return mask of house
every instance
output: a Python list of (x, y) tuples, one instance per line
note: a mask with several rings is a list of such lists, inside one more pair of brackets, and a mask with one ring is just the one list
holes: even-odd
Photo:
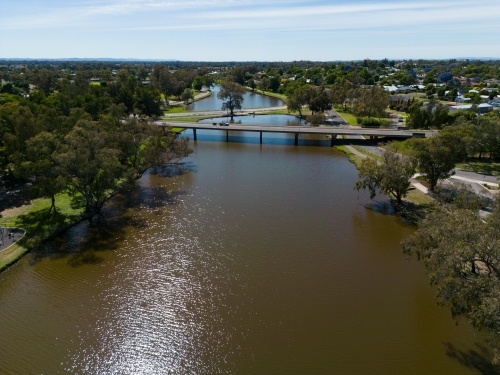
[(385, 91), (392, 92), (397, 92), (398, 88), (397, 87), (393, 85), (394, 86), (384, 86)]
[(483, 81), (485, 82), (483, 83), (489, 84), (487, 85), (494, 84), (500, 84), (500, 80), (496, 79), (487, 79)]
[[(450, 106), (450, 113), (453, 113), (462, 110), (471, 110), (473, 106), (472, 104), (467, 104), (465, 105), (460, 105)], [(478, 113), (486, 113), (492, 110), (493, 106), (490, 104), (484, 103), (482, 103), (477, 106)]]
[(462, 94), (460, 94), (453, 100), (458, 103), (470, 102), (471, 100), (471, 98), (464, 97)]
[(90, 78), (90, 82), (100, 82), (101, 80), (100, 78), (92, 77), (94, 78)]

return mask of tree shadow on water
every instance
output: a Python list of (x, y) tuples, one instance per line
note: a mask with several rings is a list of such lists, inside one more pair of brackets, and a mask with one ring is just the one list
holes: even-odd
[(139, 208), (154, 209), (169, 206), (173, 206), (179, 202), (179, 197), (183, 196), (187, 194), (187, 190), (173, 191), (169, 191), (163, 186), (138, 186), (128, 193), (115, 196), (109, 204), (110, 207), (124, 209), (135, 209)]
[(68, 258), (68, 264), (74, 267), (85, 265), (96, 265), (105, 260), (99, 253), (117, 250), (124, 241), (126, 234), (125, 228), (131, 226), (143, 228), (147, 225), (144, 222), (136, 217), (129, 217), (125, 215), (115, 215), (116, 212), (105, 212), (101, 215), (97, 215), (91, 220), (84, 220), (68, 229), (51, 239), (33, 248), (30, 264), (34, 264), (46, 258), (54, 260)]
[(188, 162), (189, 163), (182, 163), (170, 164), (166, 166), (162, 167), (151, 168), (149, 171), (150, 174), (156, 176), (169, 178), (172, 177), (180, 176), (184, 175), (188, 173), (197, 173), (198, 170), (196, 165), (192, 163)]
[(467, 350), (460, 349), (450, 343), (444, 343), (447, 356), (458, 362), (463, 366), (475, 370), (479, 373), (485, 375), (500, 375), (500, 366), (492, 364), (493, 354), (490, 348), (486, 345), (476, 342), (475, 347)]
[(392, 200), (388, 201), (372, 201), (363, 205), (367, 209), (379, 213), (392, 216), (396, 215), (402, 218), (408, 224), (416, 224), (425, 217), (426, 213), (431, 209), (431, 205), (425, 204), (415, 204), (407, 201), (403, 201), (400, 205), (396, 200)]

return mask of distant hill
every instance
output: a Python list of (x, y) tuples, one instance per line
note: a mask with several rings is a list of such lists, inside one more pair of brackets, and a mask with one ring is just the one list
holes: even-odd
[(158, 61), (159, 62), (163, 61), (170, 62), (177, 62), (181, 60), (173, 59), (146, 59), (124, 58), (78, 58), (73, 58), (0, 58), (0, 61), (63, 61), (86, 62), (96, 61), (103, 62), (119, 62), (123, 61), (130, 62), (142, 61), (147, 62), (154, 62)]
[(498, 57), (457, 57), (456, 60), (476, 60), (483, 61), (496, 60), (500, 60), (500, 58)]

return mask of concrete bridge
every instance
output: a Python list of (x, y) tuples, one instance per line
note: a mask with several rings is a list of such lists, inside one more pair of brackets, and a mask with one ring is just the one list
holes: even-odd
[(357, 128), (347, 127), (323, 127), (301, 126), (272, 126), (231, 124), (227, 125), (223, 125), (210, 123), (163, 121), (157, 121), (156, 124), (163, 126), (170, 126), (178, 128), (193, 129), (193, 138), (197, 141), (197, 130), (226, 130), (226, 141), (229, 142), (229, 131), (239, 131), (260, 132), (260, 142), (262, 145), (262, 133), (281, 133), (294, 134), (296, 146), (298, 143), (299, 134), (314, 134), (318, 135), (331, 136), (331, 146), (333, 146), (336, 138), (340, 135), (359, 136), (366, 136), (373, 140), (379, 137), (404, 138), (420, 137), (421, 138), (434, 134), (434, 132), (428, 131), (417, 131), (386, 129)]

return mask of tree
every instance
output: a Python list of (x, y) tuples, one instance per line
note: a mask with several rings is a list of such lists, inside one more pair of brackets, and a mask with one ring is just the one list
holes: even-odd
[(188, 101), (194, 99), (194, 93), (192, 89), (186, 88), (181, 95), (181, 99), (186, 105), (190, 102)]
[(466, 317), (475, 328), (480, 330), (485, 329), (489, 331), (498, 339), (500, 332), (500, 305), (498, 297), (500, 293), (500, 217), (500, 207), (498, 201), (492, 213), (484, 222), (479, 217), (477, 207), (471, 209), (446, 204), (428, 214), (426, 218), (419, 223), (418, 230), (411, 236), (402, 242), (403, 252), (409, 256), (416, 255), (418, 259), (424, 262), (431, 284), (437, 286), (436, 298), (438, 305), (451, 307), (452, 316), (457, 320), (461, 317)]
[(61, 172), (69, 182), (70, 192), (74, 194), (79, 193), (85, 199), (85, 212), (90, 215), (99, 212), (110, 193), (116, 189), (118, 180), (122, 174), (123, 168), (118, 158), (120, 151), (115, 148), (109, 147), (109, 133), (100, 131), (98, 122), (81, 120), (65, 137), (61, 152), (56, 155), (56, 159), (61, 168)]
[(324, 123), (325, 119), (323, 112), (318, 112), (311, 115), (307, 116), (307, 120), (311, 125), (316, 126)]
[(497, 117), (482, 116), (477, 120), (477, 124), (468, 123), (472, 131), (472, 138), (473, 148), (481, 160), (484, 153), (488, 153), (491, 160), (496, 155), (500, 154), (500, 119)]
[(252, 89), (253, 92), (257, 86), (254, 79), (250, 79), (248, 82), (248, 86)]
[(416, 166), (416, 161), (409, 157), (397, 154), (392, 148), (388, 148), (384, 153), (380, 163), (370, 158), (364, 159), (358, 172), (359, 179), (356, 183), (355, 187), (358, 191), (368, 189), (370, 192), (370, 196), (373, 200), (376, 194), (376, 190), (379, 189), (381, 193), (391, 196), (397, 200), (398, 204), (402, 204), (402, 200), (407, 194), (410, 187), (410, 179), (415, 172)]
[(270, 79), (266, 76), (262, 76), (260, 80), (258, 85), (261, 91), (264, 92), (268, 90), (270, 86)]
[(280, 87), (280, 78), (275, 76), (271, 78), (269, 82), (269, 89), (273, 92), (277, 92)]
[(415, 102), (410, 107), (408, 116), (406, 121), (409, 127), (413, 129), (428, 129), (433, 128), (440, 129), (451, 122), (452, 118), (449, 114), (449, 110), (448, 106), (438, 103), (431, 97), (427, 105), (423, 106), (422, 102)]
[(193, 151), (188, 148), (188, 137), (179, 138), (169, 127), (161, 127), (154, 124), (132, 118), (124, 121), (120, 124), (119, 131), (115, 132), (117, 138), (113, 140), (120, 151), (119, 158), (120, 162), (127, 170), (126, 174), (130, 183), (139, 177), (150, 167), (162, 167), (166, 164), (179, 160), (189, 155)]
[(243, 101), (243, 95), (246, 91), (244, 87), (235, 82), (227, 81), (222, 83), (221, 84), (221, 88), (217, 95), (218, 98), (224, 101), (222, 106), (222, 110), (229, 110), (230, 112), (231, 120), (234, 116), (234, 109), (239, 110), (242, 108), (241, 105)]
[(33, 72), (32, 82), (42, 91), (48, 96), (54, 85), (56, 78), (53, 72), (47, 69), (40, 69), (42, 70), (37, 70)]
[(56, 213), (55, 200), (55, 195), (62, 191), (66, 187), (66, 182), (61, 172), (54, 156), (59, 146), (59, 141), (54, 133), (42, 132), (26, 141), (26, 153), (19, 158), (16, 162), (15, 175), (32, 182), (31, 190), (36, 192), (37, 196), (47, 197), (51, 198), (51, 205), (49, 213), (53, 208)]
[(424, 178), (429, 184), (429, 188), (432, 192), (436, 187), (439, 180), (448, 178), (456, 164), (464, 159), (467, 154), (465, 145), (461, 140), (453, 136), (434, 136), (427, 139), (411, 139), (413, 151), (413, 155), (418, 162), (418, 170), (422, 173)]
[(389, 104), (389, 93), (381, 87), (377, 86), (370, 86), (370, 89), (360, 89), (358, 98), (354, 102), (352, 110), (354, 114), (358, 116), (375, 117), (383, 117), (385, 114), (385, 110)]
[(298, 82), (288, 83), (286, 91), (287, 99), (287, 105), (288, 111), (299, 111), (299, 118), (303, 118), (302, 113), (302, 109), (308, 102), (308, 91), (306, 86)]
[(313, 114), (316, 112), (323, 112), (332, 108), (331, 100), (330, 96), (324, 87), (309, 87), (307, 90), (307, 100), (309, 104), (309, 107)]
[(174, 93), (174, 79), (171, 74), (167, 67), (163, 65), (155, 65), (152, 72), (151, 77), (151, 81), (154, 86), (164, 95), (165, 102), (168, 106), (168, 97)]
[(141, 111), (141, 113), (149, 117), (154, 116), (159, 116), (163, 114), (161, 107), (161, 97), (159, 92), (153, 87), (147, 86), (149, 87), (139, 87), (136, 92), (135, 104), (137, 108)]
[(341, 81), (337, 81), (332, 85), (331, 98), (331, 102), (334, 104), (342, 105), (345, 111), (347, 106), (347, 102), (350, 96), (350, 92), (352, 91), (352, 87), (349, 81), (342, 79)]
[(194, 90), (200, 91), (202, 89), (204, 82), (204, 78), (200, 76), (196, 76), (194, 80), (192, 85)]

